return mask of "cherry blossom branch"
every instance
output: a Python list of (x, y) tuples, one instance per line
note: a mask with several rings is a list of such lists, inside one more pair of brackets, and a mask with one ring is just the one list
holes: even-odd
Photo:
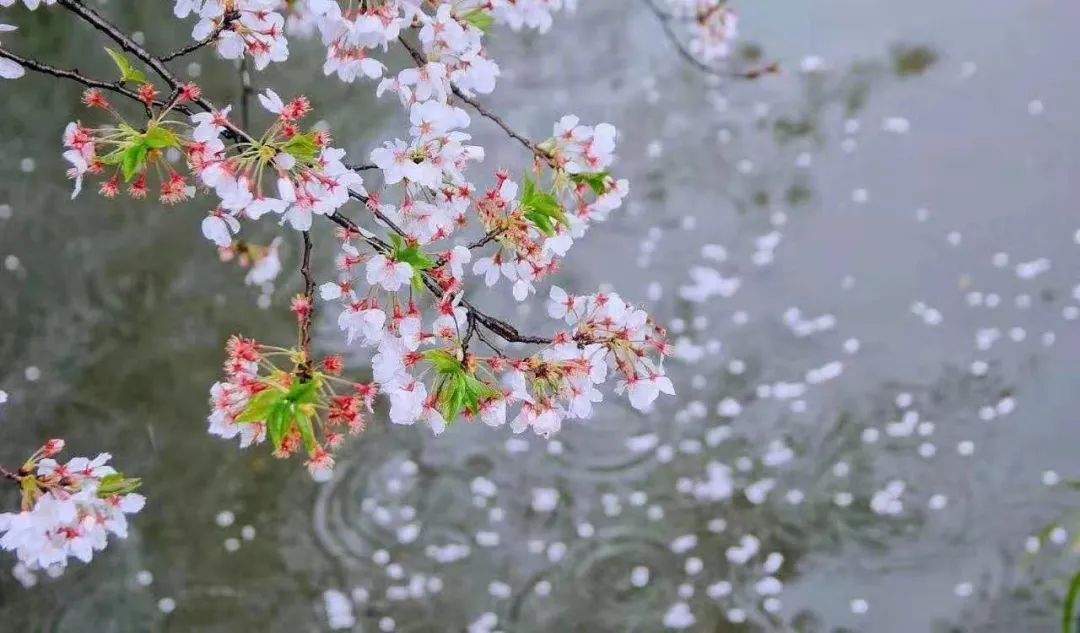
[[(108, 82), (91, 78), (81, 74), (77, 69), (69, 70), (58, 68), (33, 59), (20, 56), (4, 48), (0, 48), (0, 58), (6, 58), (27, 69), (40, 73), (71, 80), (88, 87), (106, 90), (129, 98), (137, 102), (143, 103), (137, 94), (133, 91), (124, 87), (121, 82)], [(190, 115), (190, 109), (183, 105), (174, 107), (179, 111)], [(165, 102), (157, 100), (152, 103), (158, 106), (166, 106)]]
[(380, 168), (377, 165), (369, 163), (357, 164), (348, 163), (344, 163), (347, 168), (353, 171), (361, 172), (362, 171), (376, 170)]
[[(86, 6), (79, 0), (58, 0), (58, 4), (79, 16), (84, 21), (103, 33), (118, 44), (126, 51), (132, 54), (152, 69), (173, 89), (179, 87), (182, 83), (164, 64), (161, 60), (151, 54), (134, 40), (94, 10)], [(199, 98), (195, 102), (207, 110), (213, 109), (205, 99)]]
[[(734, 71), (717, 68), (704, 62), (692, 53), (686, 46), (682, 38), (676, 31), (672, 23), (676, 19), (673, 15), (666, 13), (655, 4), (655, 0), (642, 0), (660, 22), (666, 36), (676, 48), (677, 53), (698, 70), (711, 75), (723, 78), (753, 80), (765, 75), (779, 73), (779, 64), (774, 62), (748, 71)], [(723, 4), (717, 4), (708, 11), (698, 17), (699, 22), (707, 19), (711, 14), (724, 6)]]
[(182, 57), (198, 50), (214, 42), (223, 31), (231, 27), (231, 23), (240, 16), (237, 12), (233, 14), (227, 14), (225, 19), (222, 24), (215, 28), (206, 38), (179, 49), (173, 52), (159, 57), (162, 62), (167, 62), (177, 58)]
[[(482, 116), (490, 120), (500, 127), (511, 137), (523, 145), (539, 158), (547, 162), (551, 162), (551, 157), (548, 153), (541, 149), (531, 140), (516, 131), (500, 117), (486, 108), (475, 99), (467, 95), (456, 86), (451, 85), (452, 92), (456, 97), (469, 105)], [(399, 41), (408, 52), (418, 66), (422, 67), (427, 63), (421, 52), (417, 49), (403, 36), (399, 36)]]
[[(174, 90), (183, 84), (162, 61), (150, 53), (108, 20), (78, 0), (58, 0), (58, 4), (68, 9), (96, 29), (103, 33), (152, 69)], [(477, 321), (491, 332), (508, 342), (545, 345), (552, 342), (551, 338), (521, 334), (514, 326), (479, 310), (463, 298), (459, 304), (475, 316)], [(516, 132), (500, 118), (455, 88), (455, 93), (483, 116), (495, 122), (514, 138), (521, 142), (538, 156), (550, 160), (549, 156), (525, 137)], [(405, 232), (379, 210), (372, 208), (372, 212), (377, 218), (397, 234), (405, 236)], [(360, 234), (360, 227), (340, 214), (336, 213), (329, 218), (336, 223)], [(438, 299), (442, 299), (444, 292), (430, 276), (424, 276), (424, 284)], [(212, 103), (200, 96), (193, 101), (208, 112), (216, 110)], [(230, 124), (229, 129), (236, 135), (253, 142), (253, 137), (241, 128)], [(402, 38), (401, 42), (414, 58), (422, 62), (423, 56)], [(371, 245), (379, 244), (380, 253), (389, 250), (389, 245), (383, 242), (366, 238)], [(350, 191), (351, 196), (366, 203), (368, 198)]]
[(4, 467), (0, 465), (0, 475), (5, 479), (17, 482), (21, 481), (21, 477), (16, 473), (9, 471)]
[[(166, 82), (171, 89), (176, 90), (184, 84), (159, 58), (151, 54), (143, 47), (108, 20), (92, 9), (86, 6), (79, 0), (58, 0), (58, 4), (74, 13), (83, 20), (106, 35), (125, 50), (133, 55), (149, 67)], [(248, 133), (234, 125), (229, 124), (228, 129), (232, 134), (251, 142), (256, 141)], [(217, 110), (212, 103), (205, 98), (200, 96), (192, 101), (207, 111)]]
[(462, 101), (468, 104), (482, 116), (490, 120), (503, 129), (509, 136), (522, 144), (538, 157), (546, 162), (551, 162), (551, 155), (540, 148), (532, 141), (517, 132), (499, 116), (489, 110), (473, 98), (467, 95), (455, 86), (452, 86), (453, 94)]
[(311, 379), (312, 357), (310, 350), (312, 324), (315, 311), (315, 305), (314, 294), (316, 285), (311, 270), (311, 257), (313, 246), (309, 231), (302, 231), (303, 248), (300, 271), (304, 282), (304, 296), (306, 303), (300, 316), (299, 333), (299, 343), (304, 357), (299, 369), (301, 380)]
[[(509, 343), (520, 343), (546, 345), (552, 342), (552, 338), (522, 334), (513, 326), (500, 319), (487, 314), (478, 309), (467, 300), (462, 298), (460, 305), (482, 325), (494, 334)], [(353, 221), (339, 212), (335, 213), (325, 217), (345, 229), (358, 235), (363, 235), (359, 226)], [(389, 244), (375, 237), (362, 236), (364, 240), (378, 252), (387, 253), (392, 250)], [(425, 275), (423, 279), (426, 288), (440, 301), (446, 294), (430, 276)], [(377, 210), (372, 211), (394, 231), (394, 223)], [(364, 197), (351, 192), (352, 197), (360, 199)], [(395, 232), (404, 235), (403, 231), (398, 228)]]

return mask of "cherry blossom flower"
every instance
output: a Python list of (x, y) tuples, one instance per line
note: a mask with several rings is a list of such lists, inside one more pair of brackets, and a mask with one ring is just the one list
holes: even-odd
[(338, 322), (340, 328), (347, 333), (346, 341), (349, 345), (359, 338), (364, 346), (376, 345), (382, 340), (386, 318), (385, 312), (364, 302), (359, 302), (349, 306), (339, 315)]
[(548, 32), (552, 25), (552, 13), (565, 8), (571, 11), (576, 9), (577, 0), (493, 0), (494, 10), (494, 15), (499, 22), (507, 24), (512, 29), (516, 31), (526, 28), (535, 29), (542, 33)]
[(63, 440), (52, 440), (33, 455), (14, 477), (19, 480), (23, 493), (22, 510), (17, 513), (0, 513), (0, 549), (14, 552), (21, 563), (31, 570), (44, 569), (63, 569), (71, 557), (87, 564), (92, 560), (94, 553), (105, 549), (110, 534), (118, 538), (126, 538), (128, 533), (127, 515), (139, 512), (145, 506), (145, 497), (132, 491), (138, 486), (138, 480), (126, 479), (108, 464), (112, 456), (104, 452), (93, 459), (78, 457), (61, 464), (53, 458), (63, 449)]
[(414, 271), (408, 263), (394, 261), (381, 254), (377, 254), (368, 261), (366, 268), (366, 280), (371, 285), (378, 285), (390, 292), (395, 292), (412, 279)]
[(203, 234), (206, 238), (222, 248), (230, 246), (232, 242), (232, 235), (240, 231), (240, 223), (234, 216), (219, 209), (213, 212), (203, 219), (201, 228)]
[(173, 13), (179, 18), (184, 18), (193, 13), (200, 17), (192, 32), (192, 39), (203, 40), (216, 34), (215, 49), (223, 59), (238, 59), (249, 56), (257, 70), (263, 70), (272, 62), (280, 62), (286, 60), (289, 54), (288, 43), (284, 35), (285, 18), (278, 10), (282, 3), (278, 0), (176, 0)]

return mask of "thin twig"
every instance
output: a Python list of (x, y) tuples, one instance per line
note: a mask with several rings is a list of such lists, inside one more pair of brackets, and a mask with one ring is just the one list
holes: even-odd
[[(500, 117), (489, 110), (475, 99), (467, 95), (456, 86), (451, 84), (452, 93), (459, 99), (468, 104), (482, 116), (494, 122), (500, 127), (511, 137), (523, 145), (539, 158), (547, 162), (551, 162), (551, 155), (538, 147), (534, 142), (516, 131)], [(422, 67), (427, 63), (422, 54), (403, 36), (399, 36), (399, 41), (410, 54), (418, 66)]]
[(300, 271), (304, 282), (304, 295), (307, 301), (306, 311), (301, 319), (299, 327), (299, 344), (304, 356), (300, 368), (301, 378), (305, 380), (311, 377), (312, 359), (310, 350), (312, 321), (314, 317), (315, 305), (314, 297), (315, 285), (311, 270), (311, 257), (313, 245), (308, 231), (302, 231), (303, 248)]
[(173, 52), (159, 57), (161, 61), (167, 62), (177, 58), (182, 57), (198, 50), (214, 42), (217, 38), (227, 27), (231, 22), (225, 21), (217, 27), (205, 38), (181, 48)]
[(476, 334), (478, 338), (498, 356), (501, 358), (505, 358), (504, 352), (487, 339), (481, 330), (477, 330)]
[[(773, 63), (748, 71), (737, 71), (717, 68), (704, 62), (694, 55), (686, 46), (672, 24), (676, 17), (660, 9), (653, 0), (643, 0), (659, 21), (667, 37), (675, 47), (679, 55), (700, 71), (720, 78), (753, 80), (767, 74), (774, 74), (779, 71), (778, 63)], [(711, 11), (723, 6), (718, 3)], [(708, 18), (708, 13), (701, 18)]]
[(467, 353), (470, 342), (477, 329), (476, 324), (476, 318), (473, 312), (467, 312), (467, 328), (466, 333), (462, 341), (462, 353)]
[[(119, 82), (108, 82), (91, 78), (81, 74), (77, 69), (73, 70), (60, 69), (32, 59), (22, 57), (6, 49), (0, 48), (0, 58), (5, 58), (15, 62), (26, 69), (60, 78), (70, 79), (90, 88), (94, 88), (106, 90), (116, 93), (142, 103), (137, 93), (126, 88)], [(177, 106), (176, 109), (190, 115), (190, 110), (184, 106)], [(155, 100), (152, 104), (163, 107), (167, 105), (165, 101)]]
[[(137, 42), (95, 11), (78, 0), (57, 0), (58, 4), (74, 13), (83, 20), (106, 35), (126, 51), (130, 53), (148, 66), (157, 74), (173, 89), (180, 87), (184, 83), (158, 58), (151, 54)], [(235, 125), (229, 124), (228, 129), (233, 135), (254, 143), (255, 139)], [(213, 111), (217, 110), (212, 103), (202, 96), (193, 101), (206, 111)]]
[(358, 164), (344, 163), (345, 167), (353, 171), (364, 171), (380, 169), (377, 165), (368, 163)]

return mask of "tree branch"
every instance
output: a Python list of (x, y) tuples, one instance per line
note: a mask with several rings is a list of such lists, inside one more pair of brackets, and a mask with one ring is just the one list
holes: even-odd
[[(84, 21), (103, 33), (119, 45), (123, 49), (133, 55), (153, 70), (174, 90), (180, 87), (184, 83), (158, 58), (151, 54), (142, 46), (97, 12), (83, 4), (80, 0), (57, 0), (58, 4), (74, 13)], [(256, 140), (240, 128), (230, 123), (227, 128), (234, 135), (253, 143)], [(212, 103), (202, 96), (193, 101), (206, 111), (216, 110)]]
[(179, 49), (173, 52), (159, 57), (162, 62), (167, 62), (177, 58), (182, 57), (198, 50), (210, 44), (225, 30), (230, 26), (232, 20), (227, 15), (222, 24), (217, 27), (204, 39), (193, 43)]
[[(534, 142), (516, 131), (500, 117), (487, 109), (475, 99), (467, 95), (456, 86), (451, 83), (452, 92), (457, 98), (468, 104), (482, 116), (490, 120), (500, 127), (512, 138), (516, 140), (528, 149), (539, 158), (549, 163), (552, 159), (551, 155), (538, 147)], [(422, 67), (427, 63), (420, 51), (407, 41), (403, 36), (399, 36), (399, 41), (410, 54), (418, 66)]]
[[(672, 24), (676, 17), (664, 12), (656, 5), (654, 0), (643, 0), (659, 21), (666, 36), (675, 47), (679, 55), (701, 72), (723, 78), (753, 80), (767, 74), (773, 74), (779, 71), (779, 64), (771, 63), (756, 69), (741, 72), (717, 68), (706, 63), (696, 57), (686, 46)], [(715, 11), (724, 5), (718, 5), (709, 11)], [(708, 17), (707, 13), (702, 19)]]
[(314, 318), (315, 306), (314, 295), (315, 283), (311, 270), (311, 257), (313, 245), (308, 231), (302, 231), (303, 248), (300, 271), (304, 282), (304, 295), (308, 304), (305, 312), (300, 320), (299, 329), (299, 345), (305, 357), (300, 367), (301, 379), (305, 380), (311, 378), (312, 364), (312, 356), (310, 350), (312, 322)]
[[(84, 21), (103, 33), (152, 69), (175, 91), (184, 83), (160, 60), (105, 18), (78, 0), (57, 0), (58, 4), (74, 13)], [(485, 314), (463, 298), (460, 304), (474, 315), (477, 322), (507, 342), (516, 342), (532, 344), (549, 344), (553, 339), (521, 334), (515, 327), (495, 317)], [(489, 112), (469, 97), (459, 95), (484, 116), (496, 122), (514, 138), (523, 143), (539, 156), (551, 160), (549, 156), (524, 137), (515, 132), (497, 116)], [(310, 237), (305, 233), (305, 252), (302, 270), (305, 280), (305, 286), (313, 295), (314, 283), (310, 276)], [(346, 217), (336, 212), (327, 217), (339, 226), (362, 235), (360, 227)], [(405, 235), (404, 231), (378, 209), (369, 207), (373, 214), (389, 228), (400, 235)], [(431, 275), (424, 275), (424, 284), (439, 301), (445, 294)], [(385, 253), (391, 250), (387, 243), (375, 237), (364, 237), (365, 241), (379, 252)], [(254, 138), (246, 131), (230, 123), (228, 128), (234, 136), (255, 143)], [(201, 97), (194, 102), (207, 111), (218, 110), (211, 102)], [(350, 190), (350, 196), (366, 204), (369, 199)], [(402, 39), (403, 43), (416, 60), (420, 54)], [(310, 342), (310, 323), (301, 338)], [(120, 93), (138, 100), (138, 96), (126, 90), (130, 94)]]
[[(137, 102), (142, 103), (137, 93), (124, 87), (121, 82), (108, 82), (91, 78), (81, 74), (77, 69), (71, 70), (57, 68), (33, 59), (22, 57), (8, 50), (0, 48), (0, 58), (5, 58), (15, 62), (29, 70), (61, 78), (69, 79), (88, 87), (106, 90), (129, 98)], [(190, 115), (190, 110), (185, 106), (178, 106), (174, 108)], [(164, 107), (166, 102), (155, 100), (154, 105)]]

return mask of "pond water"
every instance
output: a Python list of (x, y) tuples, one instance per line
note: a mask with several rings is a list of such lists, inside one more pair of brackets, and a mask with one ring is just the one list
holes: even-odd
[[(221, 263), (196, 228), (204, 208), (105, 203), (86, 193), (72, 203), (58, 152), (62, 124), (79, 116), (76, 89), (33, 77), (0, 86), (0, 386), (10, 397), (0, 409), (0, 463), (14, 464), (47, 436), (65, 436), (74, 455), (107, 449), (126, 470), (143, 476), (150, 501), (127, 540), (58, 579), (0, 573), (0, 630), (65, 632), (180, 631), (663, 631), (1055, 631), (1066, 580), (1080, 563), (1069, 546), (1077, 495), (1050, 483), (1077, 479), (1080, 223), (1075, 202), (1080, 161), (1080, 86), (1069, 75), (1080, 61), (1080, 4), (1064, 2), (831, 0), (740, 4), (744, 42), (760, 45), (764, 60), (781, 62), (783, 74), (752, 82), (717, 82), (682, 61), (643, 2), (590, 0), (545, 37), (498, 33), (491, 47), (505, 74), (490, 104), (521, 130), (538, 139), (563, 112), (620, 128), (618, 172), (633, 182), (630, 203), (573, 251), (557, 282), (578, 292), (609, 284), (668, 324), (678, 351), (668, 368), (680, 394), (644, 416), (615, 400), (550, 441), (462, 425), (435, 439), (422, 429), (376, 423), (344, 451), (332, 482), (316, 485), (300, 467), (207, 436), (205, 393), (218, 374), (223, 340), (238, 330), (271, 342), (293, 336), (287, 300), (298, 289), (296, 240), (286, 243), (286, 270), (275, 288), (245, 288), (242, 271)], [(404, 128), (396, 103), (375, 101), (370, 84), (347, 86), (318, 78), (315, 47), (296, 45), (293, 59), (267, 77), (307, 93), (353, 157)], [(97, 40), (56, 13), (11, 11), (24, 34), (4, 44), (66, 66), (103, 70)], [(152, 41), (182, 43), (184, 33), (163, 22), (164, 8), (137, 2), (121, 18)], [(484, 168), (524, 169), (528, 157), (478, 117), (471, 129), (489, 149)], [(203, 62), (199, 80), (218, 102), (238, 92), (229, 65)], [(545, 321), (492, 294), (485, 304), (536, 331)], [(316, 345), (326, 352), (344, 345), (329, 318), (317, 328)], [(324, 226), (315, 243), (332, 241)]]

